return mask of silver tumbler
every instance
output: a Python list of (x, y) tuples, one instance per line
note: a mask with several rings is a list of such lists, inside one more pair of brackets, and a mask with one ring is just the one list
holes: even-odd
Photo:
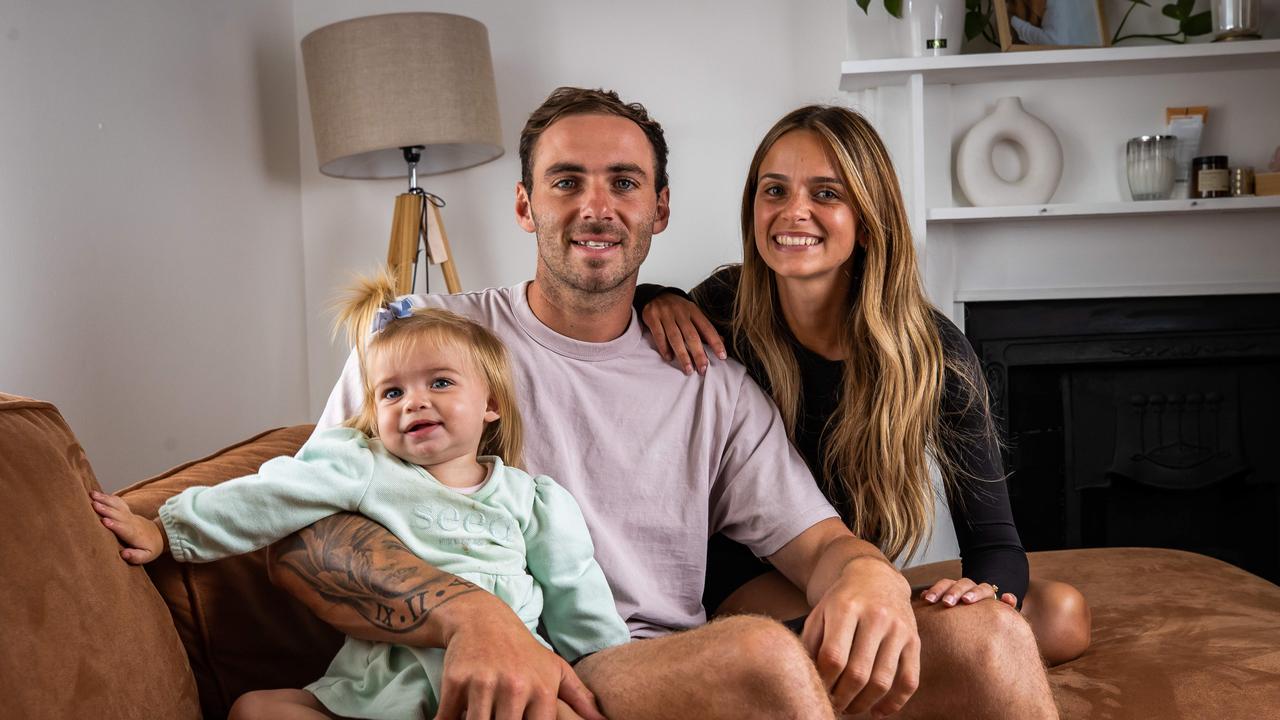
[(1215, 41), (1223, 41), (1260, 38), (1260, 0), (1210, 0), (1211, 16), (1214, 27)]

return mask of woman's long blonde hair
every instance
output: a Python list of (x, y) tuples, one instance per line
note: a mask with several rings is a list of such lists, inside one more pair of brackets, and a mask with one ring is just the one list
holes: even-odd
[(755, 242), (754, 205), (762, 159), (778, 139), (791, 131), (810, 131), (820, 138), (842, 181), (856, 217), (858, 238), (847, 271), (863, 266), (861, 279), (854, 279), (841, 339), (845, 360), (840, 404), (824, 431), (823, 467), (829, 494), (841, 483), (850, 502), (848, 519), (855, 534), (878, 543), (889, 558), (914, 555), (930, 535), (936, 497), (929, 469), (929, 456), (937, 459), (949, 494), (964, 474), (957, 441), (941, 421), (943, 391), (949, 374), (955, 375), (969, 402), (988, 403), (979, 373), (962, 358), (945, 357), (939, 331), (920, 279), (907, 216), (890, 156), (872, 126), (859, 114), (841, 107), (808, 106), (789, 113), (773, 126), (761, 142), (751, 162), (741, 208), (744, 259), (732, 317), (733, 342), (759, 360), (793, 443), (801, 409), (801, 378), (789, 330), (779, 305), (776, 276), (760, 255)]
[(393, 277), (385, 273), (356, 280), (338, 307), (334, 328), (334, 335), (344, 330), (359, 359), (364, 393), (361, 410), (344, 423), (372, 437), (377, 437), (376, 406), (372, 381), (367, 371), (369, 358), (375, 353), (391, 353), (396, 356), (412, 352), (424, 342), (434, 347), (454, 347), (462, 350), (472, 359), (487, 385), (488, 391), (496, 405), (499, 419), (485, 425), (478, 450), (478, 455), (497, 455), (509, 467), (523, 467), (523, 433), (507, 351), (502, 342), (487, 329), (455, 313), (439, 308), (413, 307), (405, 317), (391, 319), (379, 330), (370, 334), (374, 319), (380, 312), (397, 301)]

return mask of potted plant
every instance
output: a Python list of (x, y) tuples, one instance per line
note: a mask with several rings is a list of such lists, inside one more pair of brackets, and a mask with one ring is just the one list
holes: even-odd
[(1121, 20), (1111, 40), (1111, 46), (1132, 39), (1154, 39), (1172, 43), (1185, 43), (1189, 37), (1209, 34), (1212, 29), (1211, 12), (1207, 10), (1199, 13), (1194, 13), (1195, 0), (1179, 0), (1164, 5), (1161, 11), (1163, 15), (1177, 22), (1178, 26), (1176, 31), (1163, 33), (1138, 33), (1122, 34), (1124, 26), (1130, 16), (1138, 6), (1152, 7), (1148, 0), (1129, 0), (1130, 5)]
[[(993, 26), (992, 0), (883, 0), (883, 6), (890, 16), (908, 21), (900, 33), (900, 49), (905, 55), (914, 56), (958, 54), (961, 49), (961, 32), (968, 41), (981, 36), (993, 45), (999, 45)], [(858, 7), (867, 15), (872, 0), (854, 0)]]

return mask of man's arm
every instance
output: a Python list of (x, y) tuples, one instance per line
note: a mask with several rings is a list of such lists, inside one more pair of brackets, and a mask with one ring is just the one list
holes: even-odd
[(499, 599), (467, 581), (428, 565), (383, 527), (359, 515), (341, 514), (328, 517), (276, 543), (270, 549), (268, 567), (272, 582), (294, 595), (320, 618), (350, 636), (370, 641), (446, 649), (439, 718), (458, 718), (465, 710), (473, 717), (489, 718), (491, 712), (549, 720), (555, 717), (557, 695), (584, 718), (603, 720), (591, 694), (563, 660), (537, 642), (515, 613)]
[(474, 584), (431, 567), (411, 553), (393, 534), (359, 514), (335, 514), (277, 542), (270, 550), (268, 566), (272, 582), (293, 594), (321, 619), (347, 634), (361, 639), (425, 647), (445, 647), (448, 618), (438, 612), (453, 600), (480, 591)]
[(833, 518), (817, 523), (767, 559), (803, 591), (813, 609), (806, 622), (801, 638), (812, 656), (837, 709), (856, 714), (870, 709), (883, 716), (900, 710), (918, 687), (920, 666), (918, 634), (907, 581), (874, 545), (855, 537), (841, 521)]

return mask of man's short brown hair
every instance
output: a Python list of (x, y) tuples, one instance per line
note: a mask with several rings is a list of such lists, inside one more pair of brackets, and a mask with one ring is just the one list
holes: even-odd
[(563, 117), (586, 114), (607, 114), (625, 118), (637, 124), (647, 137), (653, 149), (655, 177), (655, 192), (659, 192), (669, 184), (666, 170), (668, 149), (660, 124), (650, 117), (645, 107), (639, 103), (623, 103), (616, 92), (599, 89), (586, 89), (566, 86), (558, 88), (530, 115), (521, 133), (519, 147), (523, 185), (527, 192), (532, 192), (532, 155), (538, 138), (552, 124)]

